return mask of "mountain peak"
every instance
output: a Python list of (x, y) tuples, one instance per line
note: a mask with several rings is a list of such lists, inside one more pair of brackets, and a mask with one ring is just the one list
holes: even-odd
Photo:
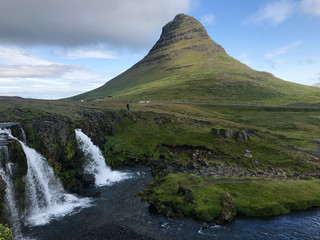
[(276, 78), (272, 75), (264, 72), (259, 72), (252, 69), (228, 55), (221, 46), (214, 42), (208, 35), (205, 29), (199, 21), (194, 18), (184, 14), (179, 14), (163, 27), (161, 36), (147, 55), (141, 60), (129, 69), (100, 87), (87, 93), (76, 96), (74, 99), (98, 99), (102, 97), (113, 96), (111, 100), (122, 100), (135, 102), (148, 99), (152, 101), (169, 102), (204, 102), (227, 103), (266, 103), (287, 97), (290, 91), (294, 96), (303, 93), (319, 91), (318, 89), (299, 86), (292, 83), (288, 83)]
[(225, 53), (224, 49), (210, 38), (205, 28), (199, 21), (192, 17), (185, 14), (177, 14), (174, 19), (165, 25), (162, 29), (161, 35), (159, 39), (149, 52), (148, 54), (139, 64), (147, 62), (149, 63), (156, 61), (156, 63), (162, 62), (164, 60), (168, 60), (179, 55), (185, 53), (183, 52), (192, 50), (197, 52), (201, 52), (205, 54), (210, 54), (211, 56), (217, 53)]
[(163, 46), (167, 46), (175, 43), (182, 40), (195, 39), (197, 38), (202, 39), (206, 39), (206, 40), (210, 39), (207, 32), (203, 26), (199, 21), (192, 17), (184, 14), (178, 14), (173, 20), (165, 25), (162, 29), (162, 33), (160, 38), (154, 46), (153, 49), (157, 49)]

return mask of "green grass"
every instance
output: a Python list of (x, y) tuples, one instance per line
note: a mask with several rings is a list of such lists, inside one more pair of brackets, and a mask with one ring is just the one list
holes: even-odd
[[(302, 210), (313, 207), (320, 206), (320, 180), (287, 180), (279, 181), (267, 179), (243, 178), (223, 179), (227, 182), (219, 183), (205, 184), (205, 181), (215, 179), (202, 179), (193, 175), (185, 174), (170, 174), (165, 177), (162, 184), (152, 188), (153, 194), (148, 197), (148, 201), (152, 202), (156, 200), (164, 204), (171, 206), (178, 215), (193, 217), (206, 221), (211, 221), (219, 216), (221, 210), (219, 197), (221, 193), (228, 192), (234, 199), (238, 215), (253, 216), (270, 216), (282, 214), (295, 210)], [(192, 193), (195, 199), (193, 203), (185, 204), (183, 197), (177, 194), (180, 185), (188, 186), (192, 189)]]
[(0, 239), (3, 240), (12, 240), (13, 238), (12, 229), (8, 227), (1, 224), (0, 225)]

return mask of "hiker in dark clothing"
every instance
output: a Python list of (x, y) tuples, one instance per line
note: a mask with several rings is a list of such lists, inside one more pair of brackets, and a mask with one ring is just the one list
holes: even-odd
[(128, 112), (129, 110), (130, 112), (130, 108), (129, 104), (126, 104)]

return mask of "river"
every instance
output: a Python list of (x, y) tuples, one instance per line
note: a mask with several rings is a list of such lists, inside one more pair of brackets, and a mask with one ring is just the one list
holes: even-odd
[(201, 230), (202, 223), (190, 219), (174, 218), (167, 219), (160, 215), (153, 215), (148, 213), (148, 204), (135, 197), (135, 194), (142, 190), (147, 182), (153, 180), (147, 167), (123, 168), (118, 170), (130, 174), (131, 178), (116, 183), (111, 186), (95, 187), (97, 191), (101, 191), (101, 197), (92, 198), (91, 207), (85, 208), (76, 213), (52, 221), (48, 224), (41, 226), (30, 227), (27, 226), (22, 229), (24, 238), (39, 239), (77, 239), (81, 238), (82, 234), (92, 229), (108, 224), (115, 224), (128, 227), (139, 233), (145, 234), (156, 239), (197, 239), (201, 240), (212, 239), (261, 239), (298, 240), (305, 239), (315, 240), (320, 239), (320, 209), (318, 208), (305, 211), (300, 211), (277, 217), (267, 218), (249, 218), (237, 217), (232, 223), (221, 226), (212, 226), (208, 223), (208, 228)]

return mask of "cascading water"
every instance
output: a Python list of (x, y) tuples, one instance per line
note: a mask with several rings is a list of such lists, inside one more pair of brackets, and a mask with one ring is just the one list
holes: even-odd
[[(28, 168), (26, 178), (26, 196), (25, 203), (26, 207), (25, 212), (25, 224), (33, 226), (46, 224), (53, 219), (57, 219), (82, 208), (90, 206), (90, 199), (86, 198), (79, 198), (74, 195), (66, 193), (63, 188), (61, 181), (56, 177), (52, 168), (47, 162), (45, 158), (33, 149), (28, 147), (25, 143), (11, 135), (10, 127), (13, 125), (6, 123), (1, 125), (0, 138), (5, 139), (17, 140), (21, 145), (26, 156)], [(13, 207), (11, 211), (11, 215), (18, 215), (17, 207)], [(14, 200), (12, 198), (7, 201), (12, 205), (14, 205)], [(7, 186), (6, 192), (10, 193), (10, 183)], [(5, 174), (4, 179), (9, 179), (10, 176), (6, 177), (6, 171), (1, 172)], [(9, 198), (10, 194), (5, 195)], [(24, 133), (22, 130), (22, 137)]]
[(47, 223), (51, 220), (64, 216), (78, 208), (87, 207), (90, 201), (85, 198), (78, 198), (71, 194), (67, 194), (64, 190), (60, 181), (55, 175), (53, 169), (47, 162), (43, 156), (27, 146), (22, 142), (18, 140), (20, 143), (26, 155), (28, 168), (26, 179), (27, 188), (26, 203), (26, 219), (28, 224), (35, 225), (42, 225)]
[(12, 225), (14, 233), (14, 238), (15, 240), (20, 239), (22, 239), (22, 235), (20, 226), (18, 209), (17, 206), (17, 202), (15, 198), (13, 183), (12, 179), (13, 177), (13, 163), (10, 161), (9, 156), (7, 143), (9, 134), (10, 134), (10, 129), (0, 128), (0, 161), (1, 163), (0, 174), (2, 178), (6, 184), (6, 188), (5, 201), (7, 205), (9, 208), (11, 216), (11, 221), (10, 221)]
[(117, 171), (113, 171), (106, 165), (105, 160), (99, 148), (95, 145), (93, 143), (90, 138), (81, 131), (81, 129), (76, 129), (75, 131), (80, 150), (83, 152), (84, 156), (85, 164), (84, 169), (85, 173), (93, 174), (96, 180), (95, 185), (99, 186), (110, 185), (114, 183), (128, 178), (129, 176), (128, 174)]

